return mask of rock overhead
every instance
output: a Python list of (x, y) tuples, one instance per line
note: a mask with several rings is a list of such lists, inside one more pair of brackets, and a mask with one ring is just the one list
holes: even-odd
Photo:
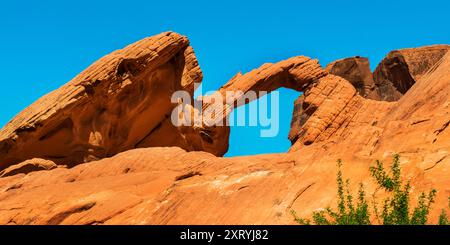
[[(228, 92), (235, 94), (230, 101), (223, 101), (224, 105), (220, 108), (216, 108), (217, 104), (212, 104), (204, 103), (203, 108), (204, 118), (213, 118), (217, 121), (222, 121), (225, 123), (227, 117), (232, 111), (235, 108), (251, 102), (251, 98), (248, 96), (248, 92), (263, 91), (269, 93), (281, 87), (293, 89), (299, 91), (303, 91), (311, 86), (321, 78), (328, 74), (323, 70), (317, 61), (304, 56), (298, 56), (274, 64), (270, 63), (263, 64), (262, 66), (245, 74), (238, 73), (217, 91), (215, 96), (219, 95), (226, 99)], [(225, 145), (228, 150), (228, 142), (229, 126), (212, 129), (218, 137), (214, 140), (220, 145)], [(223, 108), (222, 113), (219, 113), (220, 119), (210, 115)], [(255, 98), (259, 97), (260, 93), (255, 93)]]
[[(172, 92), (184, 89), (193, 100), (194, 84), (202, 81), (202, 72), (187, 38), (170, 31), (139, 41), (100, 59), (64, 86), (41, 98), (10, 121), (0, 132), (0, 224), (282, 224), (295, 224), (290, 212), (295, 209), (300, 217), (306, 217), (319, 208), (325, 208), (336, 203), (336, 160), (342, 158), (344, 178), (350, 178), (353, 191), (361, 181), (376, 204), (377, 185), (370, 177), (369, 168), (377, 158), (388, 163), (393, 153), (400, 153), (404, 178), (411, 181), (413, 199), (422, 191), (435, 188), (439, 191), (429, 221), (435, 223), (442, 208), (447, 208), (450, 191), (450, 54), (448, 45), (441, 45), (399, 50), (389, 53), (372, 73), (367, 58), (353, 57), (335, 61), (323, 69), (317, 60), (299, 56), (275, 63), (268, 63), (245, 74), (238, 73), (216, 92), (221, 95), (231, 92), (265, 91), (270, 92), (282, 87), (304, 92), (295, 102), (289, 138), (293, 146), (285, 153), (221, 158), (228, 148), (229, 126), (174, 126), (169, 118), (177, 104), (171, 101)], [(228, 102), (224, 102), (225, 108), (216, 120), (224, 120), (234, 108), (250, 102), (244, 95), (239, 94)], [(219, 106), (213, 103), (203, 103), (202, 114), (210, 118)], [(199, 109), (185, 105), (194, 112)]]
[[(321, 78), (327, 75), (326, 71), (322, 69), (317, 60), (314, 60), (304, 56), (298, 56), (274, 64), (270, 63), (263, 64), (262, 66), (245, 74), (238, 73), (229, 81), (219, 89), (216, 93), (225, 99), (230, 91), (234, 95), (230, 101), (224, 101), (224, 114), (220, 114), (225, 118), (235, 108), (251, 102), (252, 97), (246, 96), (248, 92), (260, 91), (271, 92), (282, 87), (293, 89), (299, 91), (303, 91), (312, 85)], [(219, 109), (211, 108), (214, 106), (205, 102), (203, 112), (215, 111)], [(261, 94), (255, 93), (257, 99)]]

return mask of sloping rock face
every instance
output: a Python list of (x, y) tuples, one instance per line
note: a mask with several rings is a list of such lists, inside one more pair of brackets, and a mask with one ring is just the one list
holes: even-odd
[(413, 84), (435, 66), (438, 61), (445, 55), (450, 48), (450, 45), (435, 45), (424, 47), (391, 51), (381, 62), (372, 75), (368, 59), (363, 57), (356, 56), (335, 61), (327, 65), (326, 70), (331, 74), (337, 75), (349, 81), (357, 90), (360, 96), (370, 99), (388, 101), (397, 101), (411, 88)]
[[(127, 151), (110, 158), (79, 165), (70, 169), (60, 168), (50, 171), (43, 171), (31, 173), (26, 177), (18, 175), (0, 179), (0, 203), (2, 207), (0, 214), (1, 224), (192, 224), (295, 224), (289, 211), (294, 210), (302, 217), (309, 217), (312, 211), (335, 204), (336, 188), (335, 182), (336, 172), (336, 156), (328, 156), (326, 150), (320, 147), (307, 149), (293, 153), (226, 158), (215, 157), (211, 154), (202, 152), (186, 152), (179, 148), (163, 148), (155, 147)], [(414, 187), (413, 200), (417, 197), (418, 192), (436, 188), (439, 192), (431, 213), (430, 222), (436, 222), (441, 207), (446, 208), (450, 182), (448, 175), (449, 160), (445, 159), (432, 168), (431, 155), (420, 155), (431, 161), (420, 163), (413, 157), (402, 157), (402, 172), (411, 180)], [(368, 169), (372, 159), (353, 157), (346, 153), (343, 170), (345, 178), (351, 178), (351, 188), (356, 192), (359, 181), (364, 184), (371, 202), (376, 185), (369, 175)], [(380, 193), (374, 198), (381, 203), (383, 195)]]
[(170, 116), (175, 105), (171, 101), (172, 92), (183, 89), (193, 95), (195, 82), (201, 82), (202, 74), (192, 48), (187, 38), (175, 33), (168, 32), (142, 40), (110, 54), (97, 61), (67, 84), (40, 99), (20, 113), (0, 131), (0, 169), (34, 157), (48, 159), (60, 164), (73, 165), (107, 157), (129, 149), (153, 146), (178, 146), (188, 150), (204, 150), (220, 156), (226, 152), (226, 148), (218, 149), (203, 141), (200, 135), (201, 129), (175, 128), (170, 121)]
[[(436, 222), (442, 207), (447, 209), (450, 192), (450, 53), (445, 53), (439, 58), (429, 58), (424, 48), (404, 50), (403, 58), (408, 66), (406, 72), (415, 80), (397, 101), (387, 101), (364, 98), (351, 81), (322, 69), (316, 60), (300, 56), (273, 64), (266, 64), (246, 74), (238, 74), (219, 90), (220, 95), (229, 91), (272, 91), (280, 87), (291, 88), (305, 93), (296, 101), (291, 131), (289, 137), (293, 145), (288, 153), (225, 158), (215, 156), (228, 146), (229, 127), (173, 127), (164, 116), (154, 118), (163, 120), (158, 134), (149, 127), (142, 136), (137, 137), (141, 131), (130, 130), (138, 120), (126, 121), (130, 129), (124, 138), (139, 138), (143, 148), (127, 150), (135, 146), (112, 148), (121, 153), (114, 156), (95, 155), (99, 160), (81, 163), (85, 160), (67, 158), (68, 168), (60, 167), (45, 171), (23, 171), (0, 178), (0, 224), (294, 224), (290, 210), (296, 210), (299, 216), (306, 217), (319, 208), (325, 208), (336, 203), (336, 159), (342, 159), (344, 163), (344, 178), (351, 178), (351, 187), (355, 192), (360, 182), (364, 184), (371, 202), (382, 203), (383, 193), (379, 193), (369, 174), (369, 168), (376, 158), (389, 163), (393, 153), (400, 153), (404, 180), (411, 180), (413, 200), (422, 192), (436, 187), (438, 194), (431, 213), (430, 222)], [(165, 75), (177, 70), (180, 74), (171, 86), (193, 92), (182, 74), (189, 74), (193, 80), (200, 79), (196, 62), (187, 60), (194, 55), (185, 38), (173, 33), (166, 33), (146, 40), (151, 40), (159, 51), (167, 38), (186, 44), (186, 49), (180, 48), (173, 57), (184, 57), (186, 66), (172, 66), (178, 59), (160, 63), (170, 67)], [(15, 132), (2, 150), (8, 150), (16, 159), (21, 148), (27, 149), (25, 143), (41, 138), (38, 133), (45, 123), (33, 130), (17, 133), (12, 125), (19, 125), (20, 118), (38, 113), (34, 104), (15, 119), (1, 132)], [(223, 120), (233, 107), (250, 102), (243, 97), (237, 96), (218, 119)], [(170, 96), (170, 90), (159, 84), (147, 92)], [(150, 102), (143, 107), (158, 111), (166, 104), (161, 102), (156, 108)], [(204, 104), (203, 112), (207, 114), (216, 109), (212, 104)], [(120, 71), (136, 72), (133, 65), (126, 65)], [(64, 135), (59, 133), (54, 142), (63, 143)], [(66, 113), (77, 112), (79, 107), (67, 107)], [(416, 65), (419, 58), (433, 65)], [(72, 128), (78, 127), (80, 120), (72, 120)], [(163, 65), (151, 70), (147, 64), (144, 70), (159, 71)], [(178, 147), (156, 147), (159, 140), (164, 145)], [(121, 142), (116, 134), (111, 140), (115, 142)], [(22, 163), (7, 169), (20, 169)], [(14, 159), (5, 153), (2, 159)], [(144, 118), (153, 122), (153, 115)], [(383, 69), (390, 70), (385, 61)], [(127, 104), (130, 97), (120, 102)], [(178, 142), (194, 142), (185, 145)], [(343, 75), (359, 73), (352, 71)], [(172, 108), (167, 104), (166, 112)], [(78, 115), (97, 115), (88, 113)], [(30, 147), (28, 153), (34, 153)]]
[[(378, 122), (397, 104), (381, 102), (385, 101), (395, 101), (399, 99), (417, 82), (413, 79), (420, 79), (434, 72), (441, 64), (450, 47), (446, 45), (437, 45), (413, 49), (406, 49), (390, 52), (377, 67), (374, 74), (374, 84), (369, 73), (370, 69), (368, 61), (364, 58), (356, 57), (335, 61), (327, 66), (326, 71), (348, 80), (354, 86), (349, 86), (348, 81), (342, 81), (329, 75), (321, 79), (312, 86), (306, 89), (304, 93), (294, 102), (294, 115), (292, 119), (289, 137), (294, 146), (289, 150), (294, 151), (303, 146), (316, 142), (330, 141), (332, 137), (342, 134), (347, 137), (348, 126), (352, 132), (358, 132), (354, 127), (362, 122), (371, 123), (375, 126), (360, 130), (370, 130), (368, 135), (358, 133), (355, 137), (365, 137), (370, 140), (364, 144), (376, 142), (376, 135), (380, 133), (377, 126)], [(384, 70), (388, 76), (377, 76), (380, 70)], [(405, 62), (392, 64), (393, 60), (398, 60), (398, 56)], [(411, 77), (408, 83), (402, 82), (405, 77)], [(358, 87), (365, 89), (358, 91)], [(356, 140), (358, 142), (364, 139)]]
[(413, 84), (430, 70), (447, 52), (450, 48), (450, 45), (437, 45), (435, 46), (431, 46), (412, 49), (405, 49), (393, 51), (388, 54), (376, 68), (373, 75), (380, 100), (393, 101), (399, 100), (402, 96)]

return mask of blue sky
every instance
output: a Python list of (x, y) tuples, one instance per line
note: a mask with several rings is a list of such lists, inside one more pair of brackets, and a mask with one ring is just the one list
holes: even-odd
[[(388, 51), (398, 48), (450, 43), (450, 31), (448, 15), (450, 8), (448, 1), (350, 1), (346, 0), (336, 1), (224, 1), (220, 4), (215, 1), (79, 1), (13, 1), (3, 2), (0, 8), (0, 81), (2, 86), (0, 98), (0, 126), (6, 124), (14, 115), (40, 97), (64, 84), (100, 57), (144, 37), (170, 30), (189, 36), (204, 74), (203, 91), (217, 89), (239, 71), (246, 72), (266, 62), (274, 62), (298, 55), (305, 55), (319, 59), (322, 65), (340, 58), (357, 55), (369, 57), (373, 68)], [(287, 138), (294, 99), (298, 96), (297, 92), (281, 90), (281, 131), (278, 137), (259, 139), (259, 128), (232, 128), (229, 156), (285, 151), (291, 146)]]

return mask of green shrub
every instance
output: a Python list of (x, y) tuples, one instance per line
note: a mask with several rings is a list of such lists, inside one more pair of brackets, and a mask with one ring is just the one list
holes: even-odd
[[(449, 222), (447, 214), (444, 209), (442, 209), (441, 214), (440, 213), (438, 224), (441, 225), (450, 225), (450, 220)], [(448, 199), (448, 205), (450, 209), (450, 196)]]
[[(423, 225), (427, 223), (430, 210), (436, 196), (437, 191), (434, 188), (427, 193), (421, 192), (416, 206), (413, 210), (410, 205), (410, 196), (411, 186), (408, 180), (404, 185), (401, 176), (401, 169), (399, 159), (399, 155), (395, 153), (390, 169), (390, 174), (385, 170), (382, 162), (376, 161), (376, 165), (369, 168), (370, 173), (378, 185), (378, 189), (384, 189), (389, 195), (383, 202), (381, 215), (374, 200), (373, 208), (375, 216), (380, 223), (387, 225)], [(370, 219), (370, 215), (363, 184), (360, 182), (356, 207), (349, 188), (350, 182), (348, 179), (344, 183), (341, 170), (342, 164), (341, 160), (338, 160), (337, 185), (337, 191), (338, 203), (335, 211), (329, 207), (324, 210), (313, 212), (312, 221), (308, 219), (299, 218), (293, 210), (291, 212), (296, 222), (305, 225), (311, 224), (322, 225), (366, 225), (371, 224)], [(439, 224), (448, 224), (447, 216), (444, 209), (439, 219)]]
[(442, 210), (441, 215), (440, 213), (438, 224), (441, 225), (450, 225), (450, 223), (447, 217), (447, 215), (445, 211), (446, 210)]
[[(422, 225), (426, 224), (431, 205), (434, 201), (436, 194), (436, 190), (432, 189), (428, 194), (422, 193), (419, 197), (417, 206), (411, 214), (410, 209), (410, 192), (411, 188), (409, 180), (404, 186), (401, 179), (401, 171), (399, 159), (399, 155), (397, 154), (393, 156), (393, 161), (391, 167), (391, 174), (388, 174), (385, 170), (382, 162), (376, 160), (376, 166), (370, 167), (370, 173), (375, 179), (379, 187), (388, 192), (392, 196), (385, 199), (381, 216), (382, 223), (388, 225)], [(374, 204), (375, 213), (379, 220), (377, 207)]]
[[(354, 201), (349, 189), (350, 182), (347, 178), (344, 185), (341, 168), (342, 164), (341, 160), (338, 160), (337, 187), (338, 202), (337, 211), (334, 211), (330, 208), (312, 213), (312, 219), (313, 223), (319, 225), (363, 225), (370, 224), (368, 206), (366, 199), (366, 195), (362, 184), (360, 184), (358, 195), (358, 200), (355, 207)], [(306, 225), (311, 224), (311, 220), (299, 218), (296, 214), (296, 212), (292, 210), (291, 212), (295, 220), (300, 224)]]

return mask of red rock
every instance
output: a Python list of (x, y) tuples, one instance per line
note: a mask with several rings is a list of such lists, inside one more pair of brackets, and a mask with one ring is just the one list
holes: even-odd
[(35, 157), (49, 159), (59, 164), (73, 165), (110, 156), (129, 149), (153, 146), (179, 146), (188, 150), (206, 150), (218, 155), (223, 155), (227, 149), (215, 149), (202, 140), (197, 130), (188, 130), (174, 127), (170, 122), (170, 116), (175, 105), (171, 103), (170, 97), (173, 92), (179, 90), (187, 90), (192, 96), (194, 89), (194, 82), (201, 82), (202, 74), (195, 56), (187, 38), (176, 33), (168, 32), (144, 39), (112, 53), (100, 59), (65, 85), (43, 97), (20, 113), (0, 131), (0, 170), (14, 164)]
[(379, 100), (378, 94), (372, 92), (375, 88), (375, 84), (370, 67), (369, 60), (366, 58), (357, 56), (343, 59), (335, 61), (327, 65), (326, 70), (330, 73), (341, 77), (345, 79), (351, 83), (356, 89), (360, 96), (371, 99)]
[(5, 177), (14, 175), (19, 174), (26, 174), (32, 172), (46, 170), (50, 170), (55, 168), (58, 166), (52, 161), (43, 159), (35, 158), (34, 158), (15, 165), (13, 165), (1, 171), (0, 172), (0, 177)]
[[(246, 74), (238, 74), (220, 89), (219, 93), (240, 90), (261, 90), (272, 91), (280, 87), (286, 87), (305, 92), (297, 101), (289, 137), (293, 144), (288, 153), (225, 158), (216, 156), (228, 146), (228, 127), (173, 127), (167, 119), (162, 119), (161, 126), (148, 137), (130, 129), (126, 135), (114, 135), (110, 144), (126, 145), (128, 139), (145, 139), (139, 149), (115, 148), (115, 156), (91, 154), (104, 159), (82, 163), (70, 154), (79, 148), (65, 150), (72, 167), (18, 174), (0, 178), (0, 224), (295, 224), (290, 212), (295, 209), (300, 217), (308, 217), (313, 211), (336, 204), (336, 160), (342, 158), (344, 178), (351, 179), (351, 188), (356, 191), (358, 183), (362, 182), (372, 200), (380, 204), (383, 194), (377, 192), (376, 185), (369, 173), (369, 168), (377, 158), (389, 163), (392, 153), (400, 153), (404, 180), (411, 180), (413, 200), (422, 192), (434, 188), (439, 191), (428, 221), (435, 223), (442, 208), (448, 208), (448, 197), (450, 193), (450, 52), (438, 59), (419, 49), (407, 51), (402, 57), (414, 82), (397, 101), (379, 101), (362, 97), (351, 83), (342, 77), (327, 73), (315, 60), (300, 56), (273, 64), (267, 64)], [(42, 128), (54, 128), (50, 117), (66, 126), (55, 128), (80, 128), (82, 120), (63, 121), (61, 111), (78, 113), (77, 103), (83, 99), (65, 101), (63, 95), (60, 110), (43, 110), (47, 104), (57, 106), (52, 94), (23, 111), (0, 134), (13, 136), (2, 141), (2, 166), (9, 166), (20, 158), (19, 152), (22, 148), (25, 155), (43, 155), (36, 147)], [(157, 42), (151, 41), (162, 56), (175, 62), (181, 57), (190, 57), (185, 69), (159, 60), (157, 68), (147, 69), (170, 76), (172, 71), (188, 76), (179, 75), (172, 85), (190, 90), (189, 82), (201, 78), (191, 51), (185, 38), (172, 33), (157, 36)], [(166, 38), (179, 40), (168, 46), (178, 49), (175, 56), (162, 55), (161, 46)], [(64, 137), (78, 134), (58, 130), (53, 141), (43, 139), (47, 143), (62, 144)], [(169, 105), (152, 101), (145, 105), (152, 110), (168, 112)], [(163, 97), (171, 93), (159, 85), (148, 92)], [(135, 74), (136, 70), (126, 61), (119, 72)], [(420, 58), (434, 65), (411, 65)], [(145, 118), (156, 123), (160, 118), (157, 113)], [(42, 123), (33, 129), (19, 125), (33, 125), (34, 120)], [(90, 143), (103, 142), (94, 134)], [(389, 72), (393, 71), (384, 62), (380, 67)], [(118, 106), (126, 102), (115, 97)], [(390, 82), (401, 88), (402, 81)], [(354, 70), (347, 74), (359, 74), (359, 70)], [(130, 126), (121, 122), (117, 127)], [(93, 112), (78, 115), (97, 115)], [(212, 105), (204, 105), (204, 112)], [(117, 74), (117, 70), (110, 70), (111, 74)], [(153, 147), (159, 145), (178, 147)], [(81, 98), (87, 93), (84, 88)], [(110, 118), (103, 123), (109, 125)], [(388, 98), (381, 93), (381, 99)], [(372, 222), (379, 222), (372, 216)]]
[[(258, 224), (294, 224), (290, 211), (294, 208), (302, 218), (309, 216), (312, 211), (335, 204), (336, 189), (335, 180), (337, 155), (331, 157), (326, 150), (319, 146), (292, 153), (226, 158), (215, 157), (211, 154), (202, 152), (186, 152), (179, 148), (147, 148), (131, 150), (103, 160), (82, 164), (70, 169), (59, 168), (49, 171), (36, 172), (26, 178), (18, 175), (0, 179), (0, 185), (4, 187), (0, 193), (2, 209), (0, 216), (0, 224)], [(439, 190), (438, 196), (432, 210), (430, 222), (436, 222), (441, 207), (446, 207), (450, 184), (448, 176), (448, 160), (441, 162), (434, 167), (425, 171), (430, 166), (426, 164), (422, 165), (416, 157), (430, 157), (434, 154), (416, 156), (409, 155), (402, 158), (402, 166), (405, 176), (411, 179), (415, 190), (412, 195), (413, 201), (417, 196), (419, 191), (426, 191), (433, 187)], [(369, 196), (374, 192), (376, 184), (369, 176), (368, 169), (374, 159), (353, 157), (345, 151), (344, 166), (344, 178), (351, 178), (351, 188), (356, 191), (358, 182), (364, 183)]]
[(436, 66), (435, 65), (447, 52), (450, 48), (450, 45), (437, 45), (418, 48), (397, 50), (390, 52), (377, 67), (374, 72), (374, 78), (377, 89), (373, 92), (377, 93), (381, 100), (392, 101), (399, 100), (404, 93), (419, 79), (431, 69)]
[[(311, 86), (319, 79), (327, 75), (326, 71), (322, 69), (317, 60), (313, 60), (304, 56), (298, 56), (274, 64), (270, 63), (263, 64), (262, 66), (245, 74), (239, 73), (219, 89), (217, 93), (225, 98), (227, 92), (235, 92), (240, 91), (244, 93), (234, 98), (231, 103), (224, 105), (224, 110), (220, 118), (214, 119), (219, 121), (222, 120), (225, 124), (225, 119), (235, 107), (243, 105), (252, 102), (244, 95), (249, 91), (258, 91), (271, 92), (282, 87), (293, 89), (298, 91), (302, 91)], [(217, 127), (210, 130), (215, 134), (214, 142), (218, 145), (225, 145), (228, 150), (229, 127)], [(206, 118), (214, 118), (211, 114), (216, 111), (220, 111), (220, 108), (215, 108), (216, 104), (209, 104), (205, 103), (203, 108), (203, 112)], [(256, 92), (257, 98), (260, 94)]]

